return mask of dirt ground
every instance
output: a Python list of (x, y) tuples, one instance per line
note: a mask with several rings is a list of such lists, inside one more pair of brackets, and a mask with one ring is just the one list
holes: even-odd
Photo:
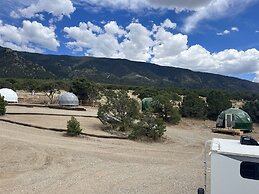
[[(165, 141), (158, 143), (147, 143), (124, 140), (107, 139), (84, 137), (75, 138), (65, 137), (62, 133), (42, 130), (8, 123), (0, 121), (0, 193), (56, 193), (93, 193), (108, 194), (120, 193), (181, 194), (187, 194), (196, 193), (197, 188), (203, 186), (203, 153), (205, 141), (215, 137), (235, 139), (240, 138), (229, 135), (211, 133), (210, 128), (214, 126), (214, 122), (208, 121), (201, 121), (186, 119), (182, 119), (181, 123), (176, 126), (168, 126)], [(8, 114), (3, 118), (34, 124), (41, 126), (46, 126), (66, 128), (66, 121), (70, 118), (66, 116), (12, 115)], [(96, 109), (87, 109), (90, 111), (80, 112), (73, 112), (66, 110), (59, 110), (44, 108), (8, 107), (7, 112), (30, 112), (58, 114), (64, 114), (69, 115), (73, 113), (80, 115), (85, 114), (96, 115)], [(101, 125), (100, 121), (95, 118), (78, 117), (82, 127), (86, 132), (97, 133), (106, 133), (100, 131)], [(255, 125), (255, 130), (251, 135), (259, 140), (259, 126)]]

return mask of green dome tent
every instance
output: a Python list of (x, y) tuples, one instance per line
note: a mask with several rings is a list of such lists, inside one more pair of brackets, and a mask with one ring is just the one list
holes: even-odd
[(252, 131), (253, 127), (252, 119), (250, 117), (246, 112), (240, 109), (236, 108), (231, 108), (221, 112), (217, 119), (216, 123), (216, 127), (221, 128), (229, 128), (240, 129), (243, 131)]
[(149, 97), (150, 98), (146, 98), (142, 99), (142, 111), (144, 111), (150, 108), (151, 108), (152, 103), (153, 99)]

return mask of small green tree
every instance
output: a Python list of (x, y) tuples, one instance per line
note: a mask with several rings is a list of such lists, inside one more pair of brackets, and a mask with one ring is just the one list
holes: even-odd
[(159, 94), (159, 90), (158, 89), (150, 88), (140, 88), (136, 89), (133, 93), (133, 95), (135, 95), (142, 100), (142, 99), (155, 96)]
[(165, 131), (166, 126), (164, 121), (160, 118), (158, 118), (155, 114), (150, 111), (148, 111), (144, 113), (146, 114), (142, 114), (140, 120), (136, 123), (133, 125), (133, 129), (129, 137), (130, 139), (149, 138), (147, 139), (157, 140), (161, 138), (166, 130)]
[(7, 103), (5, 102), (4, 97), (0, 96), (0, 116), (3, 115), (5, 115), (6, 111), (6, 107)]
[(253, 121), (254, 122), (259, 123), (259, 101), (254, 101), (250, 102), (246, 102), (244, 106), (241, 108), (248, 113)]
[(198, 95), (194, 93), (190, 93), (184, 97), (183, 102), (181, 108), (181, 113), (183, 117), (187, 117), (194, 118), (203, 119), (206, 117), (207, 111), (207, 107), (205, 101), (198, 96)]
[(77, 79), (72, 82), (72, 84), (70, 90), (72, 92), (78, 96), (80, 100), (83, 100), (88, 102), (92, 102), (100, 97), (98, 88), (96, 84), (90, 82), (85, 79)]
[(80, 135), (80, 134), (82, 130), (80, 127), (80, 124), (74, 116), (73, 115), (69, 121), (67, 121), (67, 135), (72, 136), (76, 136)]
[(120, 91), (114, 92), (109, 90), (106, 94), (107, 101), (104, 105), (100, 105), (98, 111), (98, 116), (102, 123), (108, 127), (108, 128), (117, 130), (122, 131), (128, 131), (132, 128), (132, 124), (134, 120), (138, 118), (139, 112), (139, 105), (137, 101), (129, 97), (126, 91)]
[(216, 120), (218, 115), (224, 110), (232, 107), (232, 103), (230, 101), (228, 97), (221, 92), (217, 91), (213, 91), (209, 93), (207, 99), (208, 108), (208, 112), (207, 117), (212, 120)]
[(169, 95), (156, 95), (158, 96), (154, 97), (152, 104), (152, 106), (154, 113), (158, 114), (160, 118), (161, 118), (166, 122), (173, 124), (176, 124), (180, 122), (181, 116), (179, 112), (178, 108), (174, 107), (174, 104), (171, 102), (170, 97)]
[(154, 113), (152, 108), (146, 111), (142, 114), (138, 111), (140, 111), (140, 106), (137, 101), (129, 97), (126, 91), (118, 91), (114, 92), (109, 90), (106, 94), (107, 101), (104, 105), (100, 105), (98, 111), (98, 116), (102, 123), (107, 126), (108, 129), (111, 129), (126, 132), (126, 133), (130, 139), (139, 139), (146, 138), (154, 140), (161, 138), (165, 131), (166, 126), (163, 119), (159, 118), (159, 115)]

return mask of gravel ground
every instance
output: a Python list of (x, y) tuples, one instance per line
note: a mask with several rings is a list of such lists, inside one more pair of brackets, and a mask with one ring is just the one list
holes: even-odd
[[(98, 193), (102, 194), (109, 193), (140, 193), (187, 194), (196, 193), (197, 188), (203, 185), (203, 156), (204, 142), (214, 137), (237, 139), (240, 138), (228, 135), (211, 133), (209, 129), (214, 125), (214, 122), (183, 119), (179, 126), (167, 126), (166, 138), (163, 142), (157, 143), (150, 143), (136, 142), (125, 140), (118, 140), (91, 138), (76, 138), (64, 137), (62, 133), (47, 131), (0, 122), (0, 193), (56, 193)], [(48, 117), (41, 120), (38, 117), (7, 115), (12, 119), (41, 125), (45, 123), (52, 126), (60, 126), (65, 128), (67, 117)], [(98, 131), (100, 124), (97, 119), (89, 118), (80, 118), (83, 126), (88, 130)], [(259, 127), (255, 126), (255, 131), (252, 135), (258, 138)], [(27, 108), (19, 107), (19, 111), (27, 111)], [(53, 110), (46, 108), (46, 112), (53, 113)], [(69, 110), (64, 112), (71, 114)]]
[[(7, 115), (2, 118), (4, 118), (13, 121), (30, 124), (36, 126), (51, 128), (66, 129), (67, 121), (71, 119), (71, 117), (69, 116), (50, 116), (42, 115), (44, 116), (36, 115)], [(109, 136), (110, 134), (101, 130), (102, 124), (99, 119), (95, 118), (94, 118), (75, 117), (80, 123), (80, 128), (81, 128), (83, 132), (92, 134), (101, 135), (105, 135)]]
[(43, 107), (31, 107), (13, 106), (7, 106), (7, 113), (34, 113), (57, 114), (72, 115), (76, 115), (93, 116), (97, 116), (97, 112), (96, 108), (86, 107), (86, 111), (75, 111), (69, 110), (55, 109)]

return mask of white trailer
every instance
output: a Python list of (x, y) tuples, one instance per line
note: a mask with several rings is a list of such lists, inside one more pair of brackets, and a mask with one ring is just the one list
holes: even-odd
[[(259, 194), (259, 146), (256, 146), (257, 142), (249, 137), (241, 137), (240, 141), (236, 140), (220, 139), (214, 138), (211, 143), (210, 157), (211, 161), (210, 192), (212, 194)], [(207, 174), (207, 163), (205, 158), (205, 189), (198, 189), (198, 194), (208, 193), (208, 189), (206, 188), (207, 180), (206, 176)], [(252, 145), (246, 145), (248, 144), (254, 144)]]

